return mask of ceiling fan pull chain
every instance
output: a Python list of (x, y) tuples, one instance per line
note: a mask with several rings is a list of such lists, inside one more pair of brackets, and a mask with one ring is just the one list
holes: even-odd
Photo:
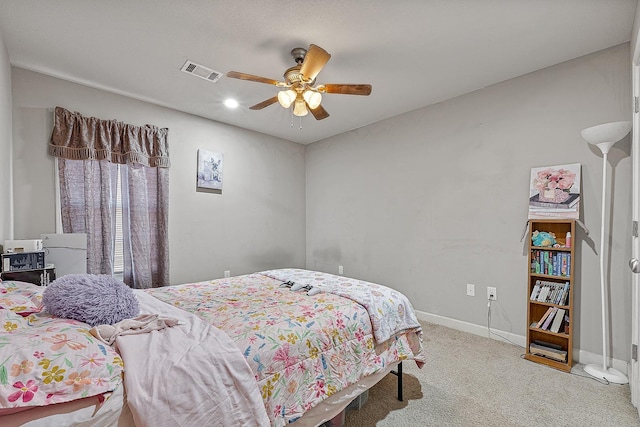
[(301, 132), (303, 128), (302, 123), (302, 117), (299, 117), (299, 125), (300, 125), (299, 129)]
[(294, 125), (294, 119), (293, 110), (291, 110), (291, 125), (292, 129)]

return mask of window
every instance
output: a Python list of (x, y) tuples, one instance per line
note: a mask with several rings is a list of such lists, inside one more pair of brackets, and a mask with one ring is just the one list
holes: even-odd
[(60, 107), (56, 107), (49, 153), (58, 159), (58, 172), (60, 195), (61, 228), (64, 233), (87, 233), (87, 273), (92, 274), (110, 274), (120, 276), (125, 283), (134, 288), (145, 288), (169, 285), (168, 206), (169, 163), (167, 140), (168, 129), (149, 125), (141, 126), (131, 125), (112, 120), (101, 120), (71, 112)]
[(113, 263), (113, 275), (121, 279), (124, 272), (124, 246), (123, 223), (122, 183), (121, 174), (120, 170), (122, 169), (118, 164), (118, 169), (116, 185), (115, 200), (115, 225), (114, 240)]
[[(115, 188), (113, 186), (111, 195), (114, 199), (111, 204), (114, 210), (115, 218), (115, 222), (113, 234), (113, 242), (112, 263), (113, 269), (112, 274), (122, 281), (124, 270), (124, 238), (122, 188), (121, 170), (125, 170), (123, 166), (113, 164), (112, 178), (115, 174), (116, 180)], [(57, 226), (56, 233), (64, 233), (64, 228), (62, 222), (62, 217), (66, 214), (61, 212), (60, 195), (61, 190), (59, 176), (57, 173), (55, 183), (57, 209), (56, 207)], [(72, 201), (75, 211), (83, 211), (85, 207), (78, 198), (74, 197)], [(67, 161), (67, 169), (78, 169), (82, 161), (73, 162)], [(56, 158), (56, 169), (58, 169), (58, 158)], [(70, 213), (66, 212), (67, 216)]]

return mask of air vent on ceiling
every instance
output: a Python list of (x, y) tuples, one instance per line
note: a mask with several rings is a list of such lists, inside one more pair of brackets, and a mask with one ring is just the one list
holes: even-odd
[(216, 82), (223, 74), (203, 66), (195, 63), (189, 60), (188, 59), (182, 67), (181, 70), (182, 71), (212, 82)]

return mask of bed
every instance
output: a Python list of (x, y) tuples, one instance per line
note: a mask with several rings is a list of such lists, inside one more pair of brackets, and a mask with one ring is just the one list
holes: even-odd
[[(93, 418), (106, 413), (104, 425), (168, 426), (173, 425), (227, 425), (221, 417), (230, 416), (235, 425), (315, 426), (338, 416), (349, 403), (398, 366), (402, 361), (413, 360), (420, 368), (425, 362), (421, 329), (408, 299), (402, 294), (388, 287), (325, 273), (296, 269), (280, 269), (223, 279), (136, 291), (142, 313), (178, 320), (178, 325), (150, 333), (123, 335), (116, 338), (114, 348), (104, 347), (112, 360), (123, 361), (124, 371), (113, 370), (109, 390), (96, 390), (81, 397)], [(33, 425), (61, 425), (47, 422), (51, 415), (40, 416), (39, 412), (52, 410), (51, 402), (40, 402), (29, 409), (0, 417), (0, 425), (10, 425), (32, 413)], [(72, 321), (52, 318), (47, 313), (33, 312), (22, 318), (47, 319), (51, 322)], [(93, 336), (78, 322), (74, 333), (87, 335), (88, 344)], [(59, 408), (78, 403), (78, 399), (71, 398), (52, 405)], [(22, 287), (11, 282), (4, 282), (5, 287), (15, 287), (11, 294)], [(1, 401), (4, 412), (16, 403)], [(35, 300), (39, 290), (29, 286)], [(9, 316), (18, 315), (15, 304)], [(78, 410), (65, 409), (67, 417)], [(101, 341), (93, 340), (100, 352)], [(0, 346), (0, 358), (7, 352)], [(11, 339), (3, 336), (4, 341), (10, 345)], [(18, 366), (23, 360), (13, 359)]]

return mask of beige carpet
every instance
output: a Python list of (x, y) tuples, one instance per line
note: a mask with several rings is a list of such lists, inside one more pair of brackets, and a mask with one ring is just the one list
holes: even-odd
[(630, 390), (628, 385), (604, 385), (586, 376), (581, 365), (574, 366), (572, 374), (566, 373), (522, 359), (523, 348), (432, 324), (423, 323), (428, 362), (421, 370), (411, 361), (404, 363), (404, 402), (399, 402), (396, 397), (396, 377), (390, 374), (370, 390), (367, 402), (361, 409), (347, 412), (345, 425), (349, 427), (394, 426), (537, 426), (640, 426), (638, 412), (630, 402)]

